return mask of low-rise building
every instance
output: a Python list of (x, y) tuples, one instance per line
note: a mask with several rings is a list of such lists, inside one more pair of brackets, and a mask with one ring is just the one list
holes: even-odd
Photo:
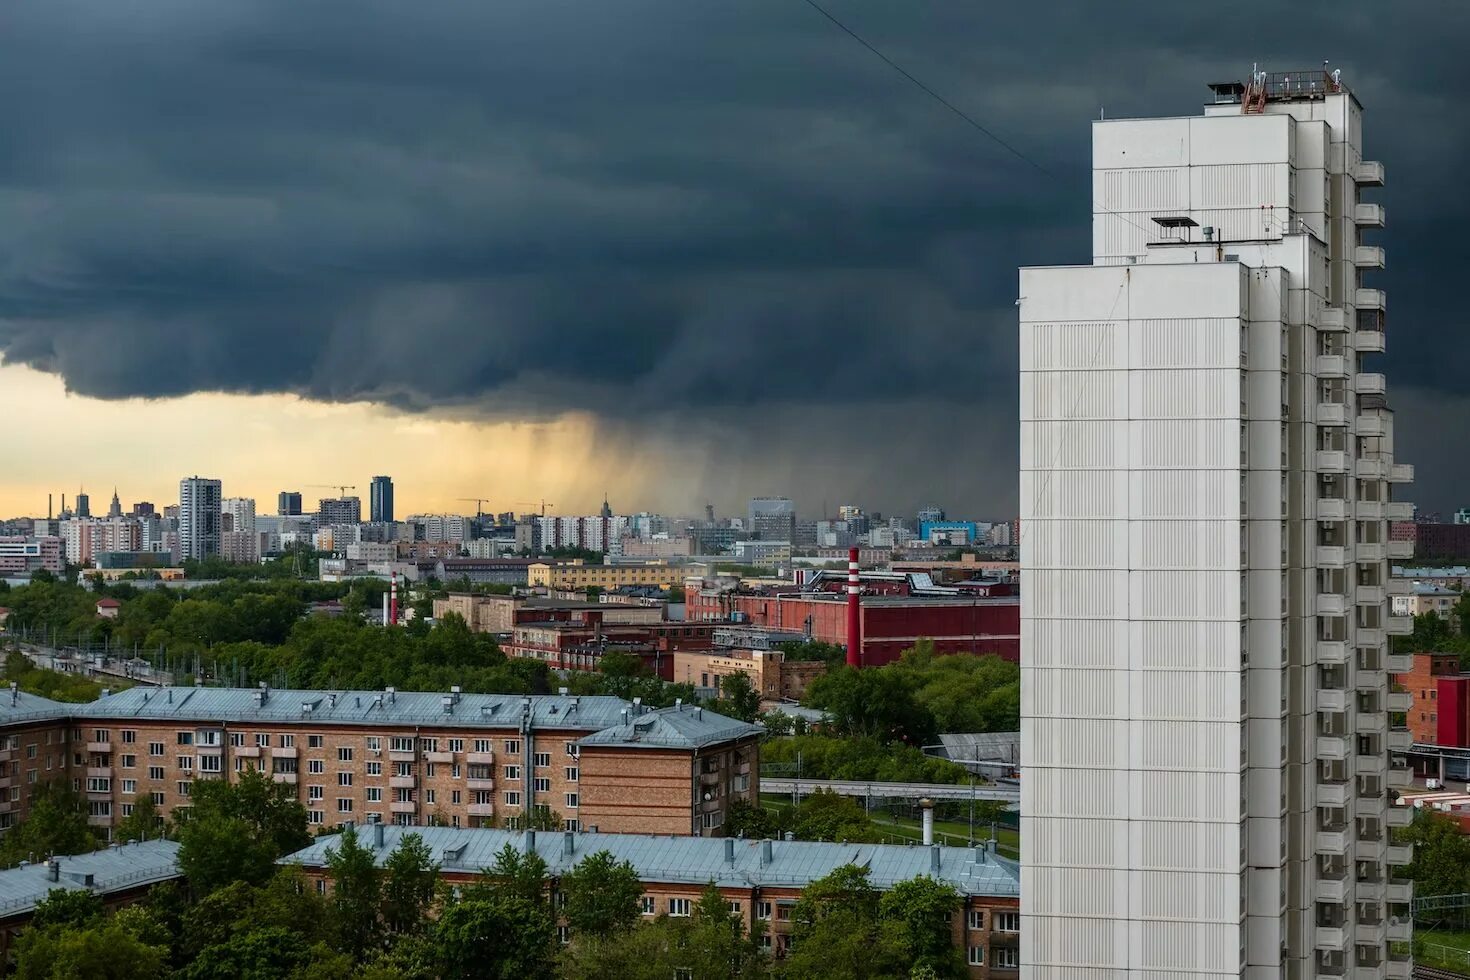
[(821, 661), (790, 660), (783, 651), (732, 648), (704, 651), (678, 651), (674, 653), (673, 680), (677, 683), (687, 683), (697, 687), (721, 688), (723, 679), (735, 674), (743, 674), (750, 680), (751, 686), (765, 700), (800, 700), (812, 681), (826, 673), (826, 664)]
[(1445, 619), (1450, 617), (1462, 594), (1457, 590), (1435, 582), (1414, 581), (1407, 595), (1390, 595), (1393, 616), (1415, 616), (1431, 612)]
[(533, 586), (585, 592), (589, 587), (610, 590), (626, 586), (650, 585), (667, 590), (682, 578), (682, 570), (663, 562), (592, 565), (577, 563), (562, 563), (534, 562), (528, 566), (528, 583)]
[[(642, 907), (645, 916), (689, 916), (706, 888), (714, 884), (748, 932), (761, 932), (761, 944), (779, 957), (790, 948), (793, 912), (806, 886), (848, 864), (867, 869), (870, 882), (881, 891), (923, 875), (949, 885), (961, 896), (962, 908), (951, 919), (952, 939), (964, 952), (969, 977), (979, 980), (1008, 980), (1019, 974), (1020, 904), (1020, 867), (985, 845), (970, 848), (733, 839), (707, 840), (686, 836), (452, 829), (448, 828), (375, 826), (359, 835), (359, 842), (371, 849), (380, 867), (408, 833), (419, 835), (439, 864), (440, 875), (452, 888), (474, 884), (507, 845), (524, 854), (536, 853), (547, 865), (549, 893), (558, 893), (560, 880), (588, 855), (604, 851), (633, 867), (643, 886)], [(328, 861), (340, 838), (326, 835), (280, 862), (296, 866), (326, 894), (333, 887)]]
[(628, 536), (621, 539), (621, 555), (626, 558), (661, 558), (688, 557), (694, 554), (694, 539), (686, 536), (674, 537), (663, 536), (645, 539), (637, 537)]
[(1412, 655), (1412, 664), (1409, 672), (1394, 674), (1394, 683), (1408, 692), (1412, 700), (1406, 715), (1407, 726), (1414, 743), (1456, 748), (1470, 748), (1470, 676), (1461, 672), (1459, 655), (1454, 653), (1420, 652)]
[(541, 660), (554, 670), (596, 671), (600, 669), (602, 657), (611, 652), (637, 656), (652, 674), (665, 680), (673, 680), (674, 653), (679, 650), (709, 650), (712, 644), (713, 625), (708, 623), (662, 622), (613, 622), (607, 614), (647, 607), (594, 604), (568, 618), (534, 619), (517, 623), (504, 650), (509, 656)]
[(56, 573), (64, 572), (66, 560), (63, 539), (58, 536), (25, 537), (21, 536), (0, 536), (0, 575), (11, 575), (44, 570)]
[(106, 619), (117, 619), (121, 608), (121, 604), (118, 600), (108, 597), (104, 597), (96, 602), (95, 607), (97, 616)]

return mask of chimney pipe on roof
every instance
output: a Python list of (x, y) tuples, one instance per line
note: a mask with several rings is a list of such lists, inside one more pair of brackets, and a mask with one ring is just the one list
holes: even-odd
[(862, 648), (859, 561), (859, 549), (852, 546), (849, 550), (847, 596), (847, 641), (846, 664), (850, 667), (859, 669), (862, 665)]
[(760, 841), (760, 864), (764, 866), (772, 863), (773, 853), (773, 843), (771, 839), (767, 838)]
[(380, 821), (373, 824), (373, 844), (375, 848), (380, 849), (384, 848), (384, 839), (385, 835), (384, 826)]
[(389, 609), (389, 620), (387, 625), (397, 625), (398, 617), (397, 578), (397, 572), (395, 571), (390, 574)]
[(524, 852), (527, 854), (534, 853), (536, 849), (536, 830), (528, 828), (524, 833)]
[(933, 876), (937, 878), (941, 872), (942, 854), (942, 848), (938, 845), (932, 845), (930, 849), (931, 851), (931, 871)]
[(573, 831), (568, 830), (563, 833), (563, 855), (570, 856), (575, 852), (575, 836)]
[(735, 864), (735, 839), (726, 837), (724, 842), (725, 858), (727, 864)]
[(927, 798), (922, 798), (919, 802), (921, 809), (921, 837), (923, 845), (927, 846), (934, 844), (934, 800)]
[(49, 880), (53, 882), (59, 882), (60, 863), (54, 856), (47, 861), (47, 872)]

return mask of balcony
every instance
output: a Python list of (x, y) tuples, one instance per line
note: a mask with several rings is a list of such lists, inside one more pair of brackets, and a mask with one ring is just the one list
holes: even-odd
[(1412, 980), (1413, 974), (1413, 961), (1411, 956), (1397, 959), (1391, 955), (1384, 965), (1385, 972), (1383, 976), (1390, 980)]
[(1345, 737), (1320, 735), (1316, 739), (1316, 758), (1330, 760), (1344, 760), (1347, 756), (1347, 742)]
[(1357, 647), (1382, 647), (1386, 641), (1383, 629), (1361, 627), (1357, 629), (1355, 642)]
[(1323, 664), (1344, 664), (1347, 660), (1347, 647), (1344, 641), (1318, 640), (1316, 646), (1317, 662)]
[(223, 755), (224, 749), (223, 745), (219, 744), (211, 745), (195, 745), (198, 756), (202, 756), (219, 757)]
[(1353, 379), (1354, 390), (1359, 395), (1383, 395), (1386, 391), (1386, 382), (1383, 374), (1372, 372), (1362, 372), (1355, 375)]
[(1381, 246), (1359, 245), (1353, 249), (1353, 257), (1354, 265), (1359, 269), (1385, 269), (1385, 252)]
[(1384, 185), (1385, 177), (1384, 166), (1381, 162), (1373, 161), (1361, 161), (1353, 166), (1353, 176), (1357, 184), (1361, 186), (1368, 186), (1379, 187)]
[(413, 814), (416, 810), (416, 803), (413, 801), (401, 801), (395, 800), (390, 803), (390, 811), (396, 813)]
[(1387, 424), (1384, 418), (1375, 414), (1365, 414), (1357, 417), (1354, 426), (1354, 431), (1356, 435), (1364, 437), (1384, 437), (1387, 433)]
[(113, 768), (108, 764), (103, 766), (88, 766), (85, 771), (85, 775), (89, 778), (111, 778), (113, 775)]
[(1385, 633), (1389, 636), (1408, 636), (1412, 631), (1413, 626), (1411, 617), (1390, 615), (1385, 620)]
[[(1362, 735), (1383, 734), (1388, 731), (1386, 717), (1382, 712), (1372, 711), (1358, 711), (1354, 718), (1354, 733)], [(1375, 771), (1382, 771), (1381, 763)], [(1366, 772), (1360, 765), (1358, 772)]]
[(1318, 546), (1316, 549), (1315, 562), (1318, 567), (1325, 568), (1346, 568), (1346, 549), (1340, 546)]
[(1414, 814), (1413, 808), (1405, 805), (1395, 805), (1387, 808), (1385, 815), (1385, 825), (1398, 830), (1409, 826), (1412, 822)]
[(1390, 788), (1398, 790), (1406, 789), (1412, 783), (1412, 771), (1406, 767), (1391, 767), (1385, 775), (1385, 783)]
[(1359, 353), (1383, 353), (1386, 348), (1386, 339), (1384, 331), (1373, 330), (1355, 331), (1354, 346)]
[(1316, 374), (1321, 378), (1346, 379), (1348, 372), (1347, 363), (1344, 355), (1336, 354), (1319, 354), (1316, 358)]
[[(1359, 775), (1382, 775), (1388, 768), (1386, 757), (1380, 753), (1360, 754), (1354, 757), (1354, 770)], [(1360, 713), (1355, 720), (1359, 722), (1364, 722), (1368, 719), (1382, 719), (1384, 715), (1376, 713), (1372, 714)], [(1369, 722), (1360, 730), (1360, 734), (1370, 734), (1375, 730)], [(1386, 731), (1386, 723), (1376, 730), (1380, 731)]]
[(1391, 904), (1410, 904), (1413, 897), (1413, 880), (1402, 878), (1391, 878), (1386, 882), (1385, 895), (1386, 901)]
[(112, 817), (104, 815), (88, 815), (87, 820), (88, 825), (94, 827), (106, 828), (112, 826)]
[(424, 758), (427, 762), (448, 764), (452, 764), (454, 760), (454, 753), (447, 751), (425, 751)]
[[(1384, 885), (1382, 880), (1360, 880), (1355, 882), (1355, 901), (1378, 903), (1382, 901), (1384, 892)], [(1368, 860), (1363, 854), (1357, 853), (1357, 859), (1361, 861)]]
[(1388, 864), (1398, 866), (1406, 866), (1412, 862), (1412, 845), (1406, 844), (1388, 844), (1385, 853), (1385, 860)]
[(260, 746), (252, 745), (241, 745), (232, 747), (232, 756), (239, 758), (258, 758), (262, 755), (262, 750)]
[(1375, 923), (1358, 923), (1354, 930), (1355, 942), (1360, 945), (1368, 945), (1381, 947), (1385, 941), (1385, 924), (1381, 920)]
[(1395, 463), (1390, 468), (1388, 480), (1393, 483), (1412, 483), (1414, 480), (1414, 468), (1413, 464), (1400, 463)]
[(288, 747), (278, 747), (271, 750), (272, 757), (278, 759), (293, 759), (297, 758), (297, 748), (293, 746)]
[(86, 751), (90, 754), (109, 754), (114, 751), (114, 747), (112, 743), (108, 741), (88, 741), (86, 744)]
[(473, 791), (479, 790), (484, 791), (493, 791), (495, 787), (495, 780), (492, 778), (470, 778), (466, 780), (466, 789)]
[(1356, 461), (1354, 472), (1357, 478), (1371, 481), (1384, 480), (1387, 476), (1389, 464), (1375, 458), (1361, 458)]
[(469, 752), (466, 756), (466, 763), (472, 765), (494, 765), (494, 752)]
[(1348, 501), (1338, 498), (1318, 498), (1316, 508), (1316, 518), (1320, 521), (1343, 521), (1348, 519)]
[(1374, 288), (1358, 288), (1355, 292), (1355, 306), (1360, 310), (1375, 310), (1382, 311), (1386, 310), (1386, 295), (1383, 290)]
[(1360, 542), (1355, 548), (1355, 561), (1363, 563), (1380, 562), (1386, 559), (1386, 546), (1381, 542)]
[(388, 753), (389, 760), (393, 762), (413, 762), (417, 760), (417, 755), (413, 750), (403, 751), (393, 750)]
[(1349, 319), (1346, 310), (1340, 307), (1323, 307), (1318, 314), (1317, 329), (1322, 332), (1343, 332), (1347, 331)]
[(468, 815), (474, 817), (490, 817), (494, 816), (494, 804), (488, 803), (470, 803), (468, 806)]
[(1385, 224), (1386, 214), (1382, 205), (1374, 203), (1357, 203), (1354, 209), (1354, 221), (1360, 227), (1382, 228)]
[(417, 783), (416, 777), (411, 775), (393, 775), (389, 777), (389, 787), (395, 789), (412, 789), (416, 787)]
[(1326, 950), (1344, 950), (1347, 944), (1348, 932), (1346, 926), (1316, 926), (1315, 931), (1315, 948)]
[(1383, 501), (1365, 500), (1358, 500), (1355, 505), (1355, 519), (1361, 521), (1375, 521), (1384, 519), (1385, 507)]
[(1389, 942), (1410, 942), (1412, 938), (1412, 921), (1409, 917), (1392, 916), (1387, 923), (1386, 930), (1386, 937)]
[(1415, 542), (1404, 540), (1390, 540), (1387, 544), (1388, 558), (1395, 560), (1404, 560), (1412, 558), (1414, 553)]
[(1406, 673), (1412, 670), (1413, 664), (1413, 654), (1401, 653), (1389, 653), (1386, 658), (1385, 668), (1389, 673), (1396, 674)]
[(298, 774), (290, 772), (278, 772), (270, 774), (273, 782), (290, 785), (296, 785), (298, 780)]
[(1349, 419), (1347, 406), (1341, 403), (1334, 403), (1324, 402), (1318, 404), (1316, 423), (1321, 426), (1340, 427), (1347, 426)]
[(1317, 450), (1315, 454), (1315, 467), (1318, 472), (1332, 474), (1346, 474), (1348, 470), (1348, 461), (1347, 454), (1340, 450)]
[[(1411, 502), (1395, 501), (1389, 501), (1387, 505), (1386, 515), (1388, 520), (1397, 521), (1408, 521), (1413, 520), (1414, 506)], [(1408, 587), (1406, 583), (1404, 592), (1396, 594), (1408, 594)]]
[(1401, 692), (1390, 692), (1387, 697), (1387, 708), (1390, 712), (1401, 713), (1406, 713), (1412, 709), (1412, 694), (1406, 691)]
[(1360, 585), (1355, 588), (1354, 597), (1356, 605), (1380, 606), (1386, 601), (1386, 594), (1383, 586), (1367, 585)]
[(1348, 609), (1348, 602), (1346, 597), (1340, 594), (1332, 593), (1321, 593), (1316, 596), (1315, 607), (1315, 614), (1319, 616), (1335, 617), (1346, 616)]
[(1320, 875), (1316, 878), (1314, 892), (1316, 901), (1340, 906), (1346, 900), (1347, 890), (1347, 879), (1345, 873), (1339, 872), (1336, 877), (1325, 877)]
[(1347, 710), (1349, 694), (1346, 690), (1329, 690), (1323, 689), (1317, 691), (1315, 700), (1316, 710), (1320, 712), (1343, 712)]

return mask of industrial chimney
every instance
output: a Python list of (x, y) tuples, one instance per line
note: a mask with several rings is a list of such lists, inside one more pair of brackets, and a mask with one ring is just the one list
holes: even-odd
[(397, 578), (396, 570), (390, 575), (389, 610), (388, 625), (397, 625), (398, 621)]
[(862, 644), (860, 606), (859, 549), (852, 546), (849, 551), (847, 595), (847, 647), (846, 662), (848, 666), (855, 668), (862, 667)]

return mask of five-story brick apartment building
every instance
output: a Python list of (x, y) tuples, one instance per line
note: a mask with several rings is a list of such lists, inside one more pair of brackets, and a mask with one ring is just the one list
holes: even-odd
[(295, 788), (315, 827), (353, 823), (440, 824), (453, 827), (519, 827), (532, 812), (566, 829), (718, 836), (731, 800), (758, 800), (758, 741), (763, 729), (691, 706), (649, 709), (611, 697), (489, 695), (403, 692), (139, 687), (83, 705), (67, 705), (12, 692), (8, 709), (0, 707), (0, 743), (6, 764), (0, 828), (11, 825), (25, 812), (35, 783), (65, 777), (86, 797), (94, 826), (109, 828), (126, 816), (140, 794), (148, 794), (164, 815), (188, 806), (194, 782), (254, 769)]

